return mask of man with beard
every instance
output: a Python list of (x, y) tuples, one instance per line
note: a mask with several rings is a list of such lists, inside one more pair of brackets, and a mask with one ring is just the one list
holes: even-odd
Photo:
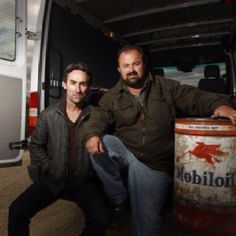
[(91, 109), (85, 102), (91, 80), (91, 76), (87, 66), (83, 63), (71, 63), (66, 69), (64, 77), (63, 86), (66, 92), (66, 96), (62, 98), (59, 102), (47, 108), (41, 113), (36, 126), (32, 134), (30, 145), (31, 166), (29, 166), (29, 174), (34, 183), (25, 190), (11, 205), (9, 209), (9, 213), (8, 236), (26, 236), (30, 234), (29, 226), (30, 220), (36, 213), (50, 205), (59, 199), (65, 199), (71, 201), (76, 202), (83, 211), (85, 218), (85, 227), (83, 231), (80, 235), (87, 236), (101, 236), (105, 235), (106, 228), (109, 222), (111, 212), (102, 186), (91, 167), (90, 160), (88, 153), (84, 150), (83, 137), (85, 125), (89, 118)]
[[(117, 84), (104, 95), (100, 101), (100, 106), (92, 114), (86, 130), (86, 146), (88, 150), (92, 155), (92, 162), (98, 174), (104, 185), (105, 191), (114, 205), (117, 213), (121, 213), (129, 194), (132, 217), (132, 236), (160, 236), (161, 211), (167, 197), (168, 189), (171, 185), (172, 179), (171, 175), (173, 171), (174, 149), (174, 124), (176, 113), (180, 113), (196, 116), (228, 117), (236, 125), (236, 111), (229, 106), (228, 97), (219, 96), (215, 94), (203, 92), (193, 87), (185, 85), (180, 85), (177, 81), (165, 79), (162, 77), (152, 77), (146, 69), (146, 65), (143, 52), (140, 48), (132, 46), (126, 46), (119, 51), (118, 56), (118, 68), (121, 78)], [(124, 184), (120, 169), (124, 164), (127, 168), (128, 174), (128, 189)], [(114, 136), (103, 134), (109, 123), (114, 123), (115, 127)]]

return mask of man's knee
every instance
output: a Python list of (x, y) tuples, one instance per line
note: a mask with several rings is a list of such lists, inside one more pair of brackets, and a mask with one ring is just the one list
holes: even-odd
[(123, 153), (126, 148), (122, 142), (122, 141), (117, 138), (117, 137), (110, 135), (105, 135), (102, 137), (102, 141), (105, 152), (111, 157), (115, 157), (118, 156), (118, 157)]
[(112, 135), (106, 135), (102, 136), (102, 141), (104, 146), (106, 147), (110, 147), (114, 145), (115, 143), (119, 142), (119, 139), (116, 137)]

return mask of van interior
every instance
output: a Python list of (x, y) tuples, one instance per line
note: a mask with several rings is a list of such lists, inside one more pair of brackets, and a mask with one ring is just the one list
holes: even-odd
[(89, 64), (94, 77), (93, 88), (110, 88), (117, 80), (119, 75), (116, 70), (116, 52), (122, 45), (130, 44), (142, 47), (148, 57), (149, 70), (154, 72), (162, 70), (165, 76), (203, 89), (221, 93), (235, 94), (235, 90), (236, 24), (235, 20), (236, 12), (236, 6), (235, 1), (208, 0), (188, 1), (168, 0), (155, 1), (157, 0), (134, 1), (84, 0), (66, 1), (54, 0), (50, 9), (50, 24), (48, 35), (45, 81), (45, 105), (47, 106), (60, 96), (62, 91), (57, 86), (53, 86), (57, 80), (61, 80), (62, 71), (69, 62), (76, 60), (82, 60)]

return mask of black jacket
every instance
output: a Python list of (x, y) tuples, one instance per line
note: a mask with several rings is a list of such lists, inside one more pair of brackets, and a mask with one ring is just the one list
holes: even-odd
[[(68, 129), (65, 114), (65, 97), (61, 101), (45, 109), (39, 116), (36, 127), (33, 132), (30, 143), (30, 150), (31, 166), (28, 167), (30, 177), (34, 182), (40, 178), (44, 178), (55, 191), (60, 191), (69, 180), (68, 169)], [(84, 148), (83, 136), (84, 132), (85, 124), (89, 117), (91, 109), (90, 107), (85, 107), (82, 112), (82, 116), (78, 122), (76, 134), (78, 135), (76, 138), (77, 142), (78, 156), (76, 163), (75, 174), (72, 180), (75, 185), (79, 184), (89, 177), (91, 171), (88, 154)]]

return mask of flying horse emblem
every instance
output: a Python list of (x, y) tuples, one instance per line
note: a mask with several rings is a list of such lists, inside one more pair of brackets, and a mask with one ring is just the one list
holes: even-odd
[(222, 162), (222, 159), (221, 161), (220, 157), (225, 155), (226, 153), (220, 150), (220, 144), (206, 144), (203, 142), (196, 142), (197, 146), (194, 147), (193, 150), (190, 150), (185, 153), (189, 153), (197, 158), (202, 159), (203, 159), (211, 165), (212, 165), (213, 169), (215, 169), (215, 164), (218, 163)]

